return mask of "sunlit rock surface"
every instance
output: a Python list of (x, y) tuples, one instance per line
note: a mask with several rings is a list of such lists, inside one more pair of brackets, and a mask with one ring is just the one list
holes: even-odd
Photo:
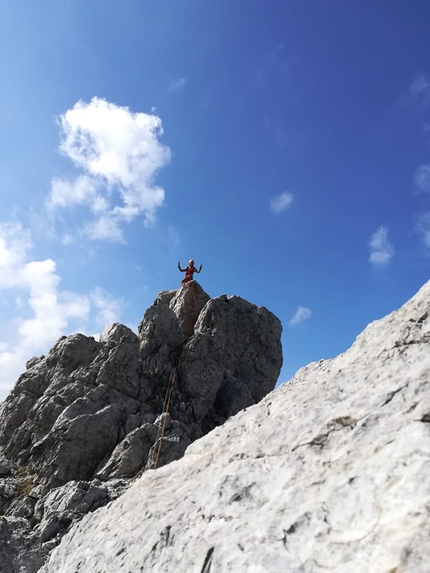
[(334, 359), (314, 363), (300, 370), (292, 380), (191, 445), (183, 458), (156, 471), (147, 471), (120, 499), (86, 517), (70, 531), (52, 555), (42, 573), (114, 573), (129, 571), (207, 573), (229, 572), (360, 573), (428, 573), (430, 567), (430, 321), (429, 316), (430, 286), (428, 282), (419, 293), (399, 310), (368, 326), (348, 351)]

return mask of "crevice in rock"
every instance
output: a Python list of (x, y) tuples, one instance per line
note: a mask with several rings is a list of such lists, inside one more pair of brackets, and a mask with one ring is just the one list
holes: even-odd
[(408, 384), (405, 385), (400, 387), (393, 391), (389, 392), (385, 400), (381, 406), (379, 407), (382, 408), (386, 405), (391, 402), (396, 395), (407, 387), (408, 387)]
[(215, 547), (210, 547), (212, 548), (209, 548), (206, 554), (202, 569), (201, 568), (201, 573), (209, 573), (211, 568), (212, 560)]

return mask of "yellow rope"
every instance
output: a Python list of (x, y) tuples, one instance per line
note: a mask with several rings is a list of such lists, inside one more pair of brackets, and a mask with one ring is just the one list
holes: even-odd
[(156, 469), (158, 462), (159, 457), (161, 450), (167, 416), (169, 409), (170, 401), (172, 393), (175, 380), (176, 373), (176, 369), (172, 369), (172, 374), (170, 379), (170, 383), (167, 389), (163, 410), (163, 414), (165, 414), (163, 418), (163, 422), (161, 430), (161, 434), (157, 438), (158, 444), (158, 448), (156, 457), (153, 465), (153, 469)]

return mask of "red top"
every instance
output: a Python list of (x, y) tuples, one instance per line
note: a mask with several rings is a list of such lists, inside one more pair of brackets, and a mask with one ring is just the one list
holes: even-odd
[(185, 271), (185, 278), (188, 279), (192, 279), (193, 277), (194, 272), (197, 272), (197, 269), (193, 266), (191, 267), (187, 267)]

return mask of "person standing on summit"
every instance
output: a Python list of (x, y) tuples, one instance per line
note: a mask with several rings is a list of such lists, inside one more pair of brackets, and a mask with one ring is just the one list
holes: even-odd
[(192, 280), (193, 280), (193, 276), (194, 272), (199, 273), (200, 273), (202, 269), (202, 265), (201, 264), (198, 270), (194, 267), (194, 261), (195, 260), (191, 259), (188, 264), (188, 265), (185, 269), (181, 269), (180, 262), (178, 262), (178, 267), (179, 271), (184, 272), (186, 273), (184, 278), (181, 282), (182, 285), (187, 283)]

